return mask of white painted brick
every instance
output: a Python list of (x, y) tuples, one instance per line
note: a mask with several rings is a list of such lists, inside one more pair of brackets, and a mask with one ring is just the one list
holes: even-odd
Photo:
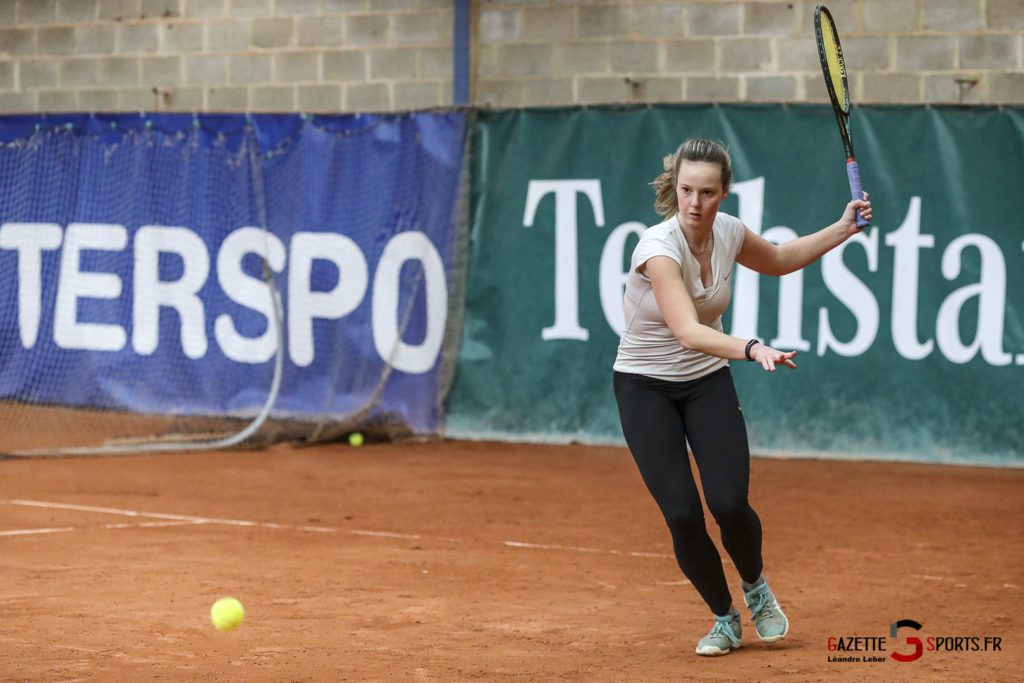
[[(442, 88), (440, 84), (433, 82), (401, 82), (393, 84), (394, 107), (398, 110), (420, 110), (440, 106), (451, 102), (450, 94), (446, 97), (442, 96)], [(444, 92), (450, 93), (450, 82)]]
[(525, 8), (521, 10), (522, 24), (521, 40), (533, 42), (542, 41), (571, 40), (574, 35), (574, 12), (572, 7), (541, 7), (539, 8)]
[(307, 112), (338, 113), (341, 109), (342, 97), (342, 89), (340, 85), (326, 84), (319, 85), (300, 85), (296, 87), (297, 105), (300, 111)]
[[(58, 85), (56, 62), (48, 59), (22, 61), (17, 63), (18, 69), (18, 80), (19, 88), (23, 90), (33, 90), (54, 87)], [(11, 62), (1, 63), (10, 72)], [(3, 87), (3, 76), (0, 74), (0, 87)]]
[(453, 39), (452, 20), (450, 13), (436, 12), (397, 13), (393, 19), (393, 32), (395, 43), (403, 45), (417, 45), (445, 43), (451, 43)]
[[(207, 19), (220, 18), (228, 16), (228, 0), (182, 0), (184, 4), (182, 16), (194, 18), (203, 18)], [(232, 16), (242, 16), (240, 14)]]
[(329, 82), (336, 81), (365, 81), (367, 71), (367, 56), (363, 51), (335, 51), (325, 52), (322, 59), (324, 79)]
[(632, 89), (624, 78), (616, 76), (614, 77), (580, 77), (577, 82), (577, 103), (592, 104), (609, 102), (613, 103), (628, 102), (632, 100)]
[(296, 23), (297, 43), (299, 47), (338, 47), (342, 44), (343, 34), (343, 22), (341, 17), (300, 17)]
[(1024, 3), (1020, 0), (986, 0), (985, 8), (986, 10), (985, 23), (990, 30), (1011, 31), (1024, 31)]
[[(72, 29), (52, 29), (58, 31), (72, 30), (74, 50), (77, 54), (90, 54), (103, 55), (113, 53), (116, 40), (115, 25), (108, 23), (76, 26)], [(61, 36), (56, 38), (55, 42), (63, 42), (67, 40)], [(40, 48), (40, 52), (52, 52), (44, 48)], [(49, 32), (45, 31), (40, 34)]]
[(479, 17), (479, 25), (478, 29), (480, 40), (488, 43), (495, 42), (509, 42), (519, 40), (522, 32), (522, 14), (518, 11), (494, 11), (492, 12), (482, 12)]
[(786, 102), (795, 100), (797, 91), (797, 80), (794, 76), (774, 75), (754, 75), (745, 77), (746, 99), (753, 101), (777, 101)]
[(912, 32), (919, 29), (919, 16), (917, 0), (862, 0), (862, 8), (863, 30), (870, 32), (886, 33), (899, 32)]
[(610, 62), (608, 42), (560, 43), (552, 46), (553, 62), (552, 75), (603, 74), (608, 72)]
[(181, 81), (182, 61), (180, 57), (174, 56), (166, 57), (144, 57), (140, 59), (140, 79), (142, 84), (157, 85), (178, 85)]
[(416, 78), (416, 61), (417, 55), (415, 50), (411, 48), (372, 49), (369, 53), (370, 80), (406, 80)]
[(740, 100), (740, 79), (735, 76), (689, 76), (685, 78), (684, 92), (686, 101), (707, 102), (726, 102)]
[(1024, 104), (1024, 72), (1017, 71), (1012, 73), (994, 73), (988, 75), (988, 93), (987, 102), (992, 103), (1020, 105)]
[(742, 5), (738, 3), (694, 3), (687, 5), (687, 34), (697, 36), (715, 36), (734, 35), (741, 33), (742, 11)]
[(451, 79), (453, 72), (453, 49), (449, 46), (443, 47), (418, 48), (418, 77), (431, 80), (442, 78)]
[(664, 72), (670, 74), (693, 72), (710, 72), (716, 69), (717, 61), (716, 56), (717, 50), (715, 41), (711, 39), (690, 39), (686, 40), (670, 41), (666, 45)]
[[(141, 0), (140, 17), (147, 19), (166, 19), (180, 17), (183, 15), (183, 0)], [(210, 4), (216, 5), (216, 0)]]
[(720, 56), (720, 67), (723, 72), (747, 72), (773, 69), (771, 40), (766, 38), (743, 38), (741, 39), (726, 39), (719, 42)]
[(923, 7), (922, 26), (925, 30), (937, 32), (947, 32), (970, 31), (978, 29), (982, 26), (982, 0), (923, 0)]
[[(892, 67), (892, 57), (894, 53), (893, 40), (887, 36), (869, 37), (852, 36), (843, 40), (842, 45), (848, 72), (871, 70), (885, 70)], [(812, 45), (816, 53), (816, 46)]]
[(683, 36), (685, 28), (683, 5), (674, 3), (663, 5), (637, 5), (630, 7), (630, 35), (636, 37), (656, 37), (673, 38)]
[(160, 25), (161, 41), (161, 48), (164, 53), (171, 54), (193, 52), (202, 52), (204, 44), (204, 24), (195, 22), (168, 22)]
[(0, 91), (0, 111), (7, 113), (25, 113), (38, 111), (38, 99), (36, 92), (16, 92), (12, 91), (4, 92)]
[(933, 71), (952, 69), (955, 51), (955, 39), (943, 36), (899, 36), (897, 44), (897, 68), (902, 71), (914, 71), (918, 70)]
[(223, 84), (227, 82), (227, 58), (222, 55), (192, 55), (184, 57), (184, 64), (185, 82), (191, 85), (202, 85)]
[(656, 78), (649, 78), (643, 79), (644, 87), (644, 94), (646, 101), (655, 102), (675, 102), (683, 99), (683, 93), (684, 79), (679, 77), (660, 77)]
[(530, 79), (524, 83), (523, 104), (530, 106), (537, 106), (567, 104), (571, 104), (573, 96), (573, 80), (569, 78), (542, 78), (540, 79)]
[(121, 24), (116, 27), (118, 52), (124, 54), (152, 53), (158, 50), (160, 46), (158, 27), (157, 23), (133, 23), (129, 24)]
[(250, 106), (253, 111), (272, 112), (292, 112), (296, 110), (296, 87), (286, 85), (254, 87), (250, 88)]
[(73, 58), (59, 61), (57, 65), (58, 81), (61, 87), (70, 88), (94, 85), (97, 81), (97, 61), (90, 58)]
[(288, 15), (315, 16), (320, 14), (319, 0), (276, 0), (274, 9), (277, 16)]
[(77, 109), (77, 101), (76, 92), (69, 90), (40, 90), (38, 93), (38, 111), (43, 112), (52, 112), (73, 111)]
[[(36, 41), (37, 55), (57, 55), (70, 54), (75, 50), (77, 43), (74, 30), (69, 27), (40, 27), (36, 33)], [(113, 30), (105, 32), (110, 41), (100, 49), (93, 48), (92, 52), (109, 53), (113, 51)]]
[(747, 35), (791, 35), (797, 32), (799, 24), (799, 9), (801, 5), (791, 2), (749, 2), (743, 4), (743, 33)]
[(289, 52), (274, 55), (274, 81), (284, 83), (314, 83), (321, 79), (320, 72), (320, 54), (308, 52)]
[[(95, 20), (97, 13), (97, 0), (57, 0), (55, 21), (59, 24), (70, 24)], [(6, 23), (13, 21), (13, 17), (5, 16), (3, 10), (0, 10), (0, 21)], [(1, 5), (13, 9), (14, 3), (6, 2)]]
[(204, 88), (198, 87), (184, 87), (174, 89), (170, 94), (169, 99), (165, 100), (165, 104), (164, 108), (168, 111), (188, 112), (201, 111), (206, 110), (205, 92)]
[(287, 47), (294, 44), (295, 21), (290, 17), (267, 19), (258, 18), (253, 20), (252, 29), (252, 46), (258, 48), (278, 48)]
[(78, 108), (85, 111), (115, 111), (117, 108), (117, 89), (90, 89), (78, 91)]
[(212, 21), (205, 24), (205, 48), (206, 52), (242, 51), (249, 49), (252, 44), (252, 19), (238, 19), (236, 20)]
[(100, 83), (105, 86), (131, 86), (138, 85), (140, 68), (138, 58), (132, 57), (110, 57), (97, 60), (97, 77)]
[(363, 112), (386, 111), (391, 109), (390, 91), (387, 85), (382, 83), (370, 83), (366, 84), (355, 84), (346, 86), (343, 101), (344, 110), (352, 112)]
[(648, 41), (644, 42), (617, 42), (612, 44), (609, 49), (610, 65), (612, 72), (628, 74), (649, 73), (655, 73), (658, 69), (659, 53), (657, 43)]
[(14, 56), (35, 54), (36, 49), (36, 29), (14, 28), (5, 28), (0, 30), (0, 54), (4, 54)]
[(271, 79), (272, 70), (271, 65), (271, 56), (266, 54), (242, 54), (228, 56), (228, 71), (227, 82), (235, 84), (247, 84), (268, 83)]
[(476, 99), (479, 104), (498, 107), (514, 107), (519, 106), (523, 100), (523, 82), (519, 80), (497, 79), (480, 79), (477, 84)]
[[(55, 23), (56, 15), (55, 0), (18, 0), (16, 5), (17, 9), (17, 20), (19, 24), (26, 25), (49, 25)], [(13, 4), (12, 0), (6, 1)]]
[(211, 87), (206, 91), (207, 109), (211, 111), (237, 112), (249, 109), (249, 91), (247, 87), (236, 86), (228, 87)]
[(552, 59), (553, 53), (552, 46), (547, 44), (510, 44), (499, 47), (500, 54), (501, 72), (507, 76), (534, 76), (549, 75), (552, 70)]
[(816, 43), (813, 39), (808, 40), (780, 39), (775, 41), (775, 48), (779, 71), (808, 70), (820, 69)]
[(390, 23), (389, 16), (378, 14), (367, 14), (363, 15), (350, 15), (345, 17), (344, 27), (344, 47), (365, 47), (385, 45), (390, 39)]
[(158, 94), (153, 94), (152, 89), (134, 88), (125, 88), (117, 90), (117, 109), (121, 111), (151, 111), (159, 109), (157, 103), (160, 99)]
[(128, 21), (138, 19), (141, 15), (141, 4), (139, 0), (101, 0), (98, 5), (98, 17), (100, 20), (113, 21)]
[(1019, 40), (1017, 36), (1003, 35), (973, 35), (959, 37), (959, 67), (967, 69), (987, 69), (1012, 71), (1018, 67), (1018, 46)]
[(271, 11), (273, 4), (273, 0), (228, 0), (228, 16), (235, 17), (268, 17), (272, 16)]
[[(869, 73), (863, 75), (861, 98), (863, 102), (878, 102), (909, 103), (920, 101), (921, 93), (921, 78), (915, 73)], [(823, 82), (820, 88), (820, 100), (827, 100), (827, 95)]]
[(626, 7), (616, 4), (617, 5), (589, 7), (577, 12), (577, 36), (581, 38), (621, 38), (628, 35), (629, 27), (629, 13)]

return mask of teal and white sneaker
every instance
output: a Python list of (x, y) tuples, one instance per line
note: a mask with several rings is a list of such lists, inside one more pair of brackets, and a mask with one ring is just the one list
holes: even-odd
[(787, 617), (783, 613), (766, 582), (763, 582), (745, 594), (745, 602), (752, 612), (752, 619), (759, 638), (765, 642), (774, 642), (781, 639), (788, 634), (789, 624)]
[(697, 654), (707, 656), (718, 656), (727, 654), (732, 650), (741, 648), (742, 625), (739, 614), (735, 611), (725, 616), (715, 616), (715, 624), (710, 633), (699, 641), (696, 650)]

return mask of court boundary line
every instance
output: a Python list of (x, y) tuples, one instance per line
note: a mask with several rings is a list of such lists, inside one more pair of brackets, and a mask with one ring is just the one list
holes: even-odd
[[(465, 539), (410, 533), (358, 529), (344, 530), (333, 527), (290, 525), (278, 523), (153, 512), (107, 507), (22, 499), (4, 499), (0, 504), (116, 515), (128, 517), (161, 520), (152, 522), (126, 523), (111, 523), (92, 528), (114, 529), (129, 528), (143, 528), (216, 524), (240, 527), (306, 531), (320, 533), (344, 533), (353, 536), (414, 540), (424, 540), (461, 543)], [(669, 554), (594, 548), (559, 544), (546, 544), (506, 540), (495, 542), (506, 548), (555, 551), (659, 559), (675, 559)], [(32, 529), (20, 529), (0, 531), (0, 537), (7, 537), (79, 531), (90, 527), (67, 526)]]

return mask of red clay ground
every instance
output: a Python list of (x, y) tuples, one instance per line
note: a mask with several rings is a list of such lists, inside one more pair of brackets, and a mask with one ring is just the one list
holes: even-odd
[[(766, 556), (772, 584), (793, 625), (787, 639), (771, 646), (758, 642), (748, 621), (743, 649), (720, 659), (697, 658), (692, 649), (711, 624), (705, 609), (672, 560), (667, 531), (625, 448), (558, 447), (462, 442), (436, 442), (114, 458), (3, 461), (0, 470), (0, 679), (14, 681), (413, 681), (417, 680), (656, 681), (708, 680), (857, 681), (1020, 681), (1024, 652), (1024, 522), (1024, 470), (897, 464), (754, 459), (752, 497), (765, 525)], [(926, 638), (1001, 638), (999, 651), (927, 651), (915, 662), (898, 663), (887, 655), (912, 652), (912, 636)], [(220, 633), (209, 624), (208, 607), (224, 594), (238, 597), (248, 609), (238, 630)], [(884, 637), (886, 651), (832, 652), (829, 637), (877, 642)], [(924, 626), (888, 639), (890, 623), (912, 618)], [(884, 659), (879, 663), (829, 661), (849, 655)]]

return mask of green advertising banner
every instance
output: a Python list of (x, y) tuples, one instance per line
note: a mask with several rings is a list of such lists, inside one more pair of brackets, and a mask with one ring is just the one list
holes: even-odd
[[(1024, 109), (877, 106), (855, 109), (851, 121), (863, 182), (873, 201), (874, 225), (804, 270), (778, 279), (737, 267), (732, 304), (724, 319), (725, 331), (742, 338), (757, 337), (780, 349), (796, 349), (799, 368), (770, 374), (751, 364), (732, 362), (754, 453), (1024, 465)], [(725, 141), (733, 157), (734, 183), (721, 210), (740, 217), (749, 229), (779, 243), (834, 223), (849, 200), (845, 161), (830, 106), (749, 104), (545, 109), (480, 113), (473, 138), (470, 254), (462, 346), (447, 409), (446, 431), (451, 437), (623, 444), (610, 383), (621, 323), (623, 280), (638, 234), (658, 221), (649, 184), (681, 141), (694, 135)]]

